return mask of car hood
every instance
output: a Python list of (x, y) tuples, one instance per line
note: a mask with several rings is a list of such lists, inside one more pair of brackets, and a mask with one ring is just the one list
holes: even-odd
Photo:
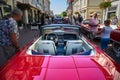
[(54, 56), (30, 56), (26, 55), (28, 56), (22, 56), (16, 57), (11, 61), (1, 70), (0, 75), (1, 80), (106, 80), (105, 77), (105, 76), (100, 67), (95, 61), (92, 57), (86, 56)]

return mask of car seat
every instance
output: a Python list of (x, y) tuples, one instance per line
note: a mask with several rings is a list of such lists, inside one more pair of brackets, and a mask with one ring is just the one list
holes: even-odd
[(55, 43), (53, 41), (47, 40), (41, 40), (37, 43), (36, 44), (35, 50), (40, 53), (43, 53), (45, 55), (55, 55), (56, 51)]
[(72, 41), (67, 41), (66, 48), (66, 55), (69, 55), (80, 52), (83, 52), (83, 47), (82, 49), (83, 44), (82, 46), (83, 42), (80, 40), (70, 40)]

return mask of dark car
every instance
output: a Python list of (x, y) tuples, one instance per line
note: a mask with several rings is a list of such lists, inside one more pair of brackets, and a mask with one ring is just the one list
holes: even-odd
[(55, 18), (53, 22), (55, 24), (62, 24), (63, 22), (63, 18)]
[(120, 57), (120, 37), (118, 37), (120, 34), (120, 29), (119, 28), (117, 29), (112, 31), (110, 37), (110, 38), (113, 42), (113, 49), (116, 54), (117, 57)]

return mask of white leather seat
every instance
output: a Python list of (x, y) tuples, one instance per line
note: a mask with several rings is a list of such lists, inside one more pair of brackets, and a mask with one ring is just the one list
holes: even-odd
[(35, 50), (39, 52), (40, 53), (42, 53), (46, 55), (55, 55), (56, 50), (55, 43), (53, 41), (47, 40), (40, 40), (36, 45)]
[(83, 45), (82, 44), (84, 43), (80, 40), (70, 40), (72, 41), (67, 41), (66, 48), (66, 55), (69, 55), (80, 52), (83, 52), (83, 47), (82, 49)]

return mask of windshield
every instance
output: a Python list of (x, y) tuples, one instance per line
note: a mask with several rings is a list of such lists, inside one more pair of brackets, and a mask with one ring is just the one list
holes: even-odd
[(55, 25), (57, 26), (46, 26), (42, 28), (42, 34), (44, 34), (52, 32), (62, 32), (60, 31), (65, 32), (69, 32), (79, 35), (80, 31), (79, 32), (79, 27), (77, 26), (65, 26), (63, 25), (59, 26)]

